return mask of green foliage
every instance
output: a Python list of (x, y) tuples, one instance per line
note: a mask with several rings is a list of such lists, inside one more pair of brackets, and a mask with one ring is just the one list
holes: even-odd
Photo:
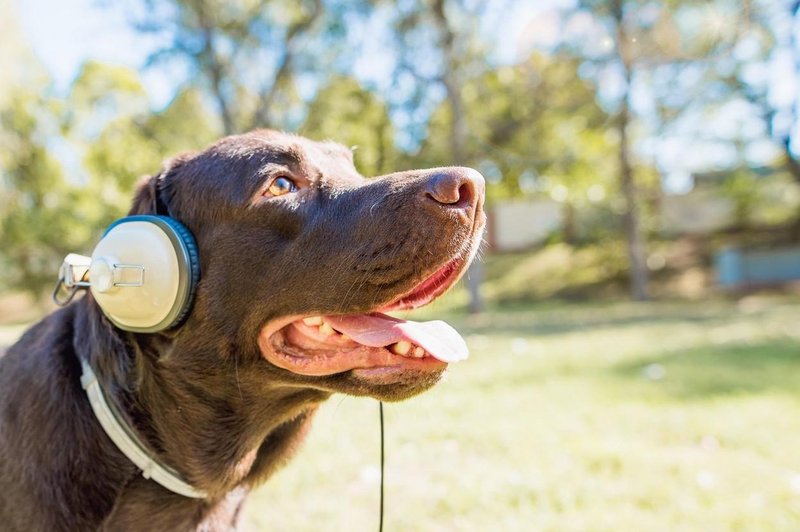
[(321, 89), (310, 104), (306, 120), (299, 132), (312, 138), (323, 139), (328, 138), (355, 148), (355, 163), (361, 173), (368, 176), (381, 175), (395, 170), (396, 150), (394, 142), (394, 132), (386, 105), (372, 92), (365, 89), (355, 80), (351, 78), (338, 76), (331, 79), (327, 86)]
[(760, 190), (757, 177), (750, 172), (741, 169), (728, 175), (723, 182), (721, 190), (723, 194), (732, 200), (734, 207), (734, 217), (735, 223), (738, 228), (744, 228), (749, 227), (753, 220), (754, 210), (760, 199)]
[(204, 109), (203, 103), (197, 91), (191, 88), (179, 93), (161, 113), (120, 114), (107, 123), (96, 139), (85, 148), (83, 163), (89, 177), (88, 189), (99, 199), (102, 213), (93, 225), (98, 228), (103, 227), (128, 210), (135, 184), (144, 176), (157, 174), (165, 159), (186, 151), (198, 150), (214, 140), (218, 134), (213, 119)]
[(627, 260), (623, 246), (617, 240), (576, 248), (563, 244), (553, 244), (535, 253), (499, 255), (487, 264), (487, 280), (484, 291), (488, 300), (502, 302), (544, 300), (555, 297), (587, 299), (593, 297), (620, 294), (619, 289), (627, 277), (626, 270)]
[[(137, 73), (130, 69), (87, 61), (73, 83), (68, 98), (63, 101), (37, 96), (28, 88), (15, 91), (0, 111), (3, 145), (8, 148), (0, 154), (0, 183), (2, 187), (0, 241), (2, 269), (0, 284), (5, 287), (26, 290), (37, 296), (54, 284), (60, 261), (69, 252), (88, 252), (104, 227), (128, 211), (135, 185), (141, 177), (158, 173), (164, 159), (184, 151), (201, 148), (218, 136), (218, 128), (198, 91), (190, 88), (181, 91), (163, 111), (153, 112)], [(64, 166), (49, 143), (54, 137), (59, 130), (67, 141), (59, 144), (60, 156), (65, 152), (81, 161), (81, 166)]]
[(106, 122), (116, 116), (141, 114), (150, 111), (146, 92), (136, 71), (127, 67), (105, 64), (90, 59), (83, 64), (78, 75), (72, 84), (68, 100), (66, 127), (86, 138), (96, 135)]
[(192, 86), (181, 89), (165, 109), (156, 113), (149, 113), (141, 126), (144, 134), (153, 139), (157, 144), (161, 158), (172, 156), (182, 152), (199, 150), (216, 139), (222, 134), (221, 125), (213, 113), (209, 111), (205, 100), (200, 90)]
[(197, 0), (189, 2), (178, 0), (161, 1), (145, 0), (136, 3), (144, 6), (143, 15), (136, 25), (140, 31), (157, 35), (166, 44), (149, 58), (150, 63), (178, 60), (188, 67), (191, 83), (201, 89), (212, 101), (224, 134), (243, 132), (259, 127), (296, 128), (306, 106), (298, 86), (301, 76), (317, 77), (321, 65), (334, 65), (347, 56), (345, 26), (370, 10), (372, 4), (364, 0), (345, 2), (314, 0), (237, 0), (233, 1)]
[(152, 110), (137, 73), (131, 69), (92, 62), (87, 62), (74, 82), (67, 103), (70, 118), (66, 122), (66, 131), (80, 154), (87, 179), (85, 192), (95, 198), (96, 203), (87, 215), (93, 228), (98, 231), (128, 210), (135, 184), (144, 176), (158, 173), (164, 159), (175, 155), (182, 151), (197, 149), (212, 141), (218, 134), (218, 130), (197, 89), (189, 88), (181, 90), (164, 110), (157, 112)]
[[(355, 163), (364, 175), (379, 175), (402, 168), (459, 164), (475, 165), (488, 178), (488, 201), (532, 195), (547, 195), (564, 205), (563, 241), (607, 245), (614, 266), (605, 281), (619, 277), (617, 240), (622, 208), (619, 172), (623, 158), (635, 170), (636, 194), (630, 194), (647, 230), (655, 228), (660, 194), (659, 155), (643, 154), (639, 142), (657, 153), (659, 135), (695, 135), (700, 129), (686, 125), (719, 111), (721, 103), (744, 98), (760, 112), (767, 129), (741, 128), (722, 140), (737, 143), (737, 154), (766, 135), (780, 141), (776, 160), (767, 163), (798, 180), (800, 165), (793, 163), (791, 131), (771, 130), (796, 114), (795, 103), (774, 106), (762, 76), (746, 76), (750, 64), (764, 65), (793, 45), (785, 27), (774, 24), (789, 8), (756, 2), (739, 13), (737, 3), (727, 0), (704, 3), (676, 0), (658, 4), (628, 0), (609, 2), (586, 0), (555, 15), (564, 36), (551, 48), (500, 68), (487, 59), (493, 42), (479, 29), (483, 14), (493, 14), (486, 3), (461, 0), (416, 0), (400, 3), (305, 0), (168, 1), (130, 0), (140, 8), (136, 29), (159, 36), (164, 46), (149, 58), (150, 63), (175, 61), (189, 77), (166, 108), (154, 110), (137, 70), (87, 60), (64, 99), (33, 95), (53, 92), (47, 85), (31, 85), (2, 104), (3, 144), (11, 148), (0, 154), (3, 280), (34, 291), (48, 285), (63, 251), (86, 249), (106, 224), (127, 211), (133, 189), (140, 177), (158, 172), (164, 159), (184, 151), (200, 149), (222, 134), (263, 126), (279, 127), (356, 146)], [(370, 24), (383, 23), (394, 46), (386, 60), (397, 61), (393, 83), (382, 93), (341, 72), (351, 72), (365, 18), (376, 13)], [(733, 197), (741, 223), (786, 223), (785, 208), (764, 215), (764, 206), (779, 188), (791, 195), (786, 183), (765, 192), (765, 182), (734, 170), (719, 192)], [(615, 77), (624, 87), (625, 97), (601, 84), (623, 66), (635, 75)], [(621, 101), (632, 104), (621, 129)], [(641, 97), (651, 97), (652, 109), (639, 110)], [(627, 131), (628, 150), (621, 150), (621, 131)], [(746, 21), (741, 30), (723, 21)], [(565, 283), (590, 281), (556, 276)]]
[(80, 205), (85, 203), (77, 189), (65, 182), (61, 166), (48, 150), (42, 117), (50, 114), (46, 101), (26, 91), (17, 91), (10, 96), (0, 114), (0, 135), (4, 149), (0, 154), (0, 260), (0, 286), (29, 291), (38, 295), (44, 287), (54, 282), (61, 259), (70, 250), (78, 250), (87, 232), (81, 218)]
[[(488, 71), (462, 88), (466, 119), (470, 133), (468, 147), (468, 161), (487, 176), (489, 200), (544, 193), (565, 204), (568, 214), (576, 207), (585, 208), (596, 202), (606, 202), (617, 194), (615, 178), (616, 161), (613, 155), (617, 140), (609, 132), (609, 117), (598, 104), (596, 87), (578, 75), (580, 61), (572, 56), (535, 54), (521, 64)], [(427, 165), (448, 164), (448, 139), (449, 107), (443, 102), (430, 119), (428, 134), (419, 158)]]

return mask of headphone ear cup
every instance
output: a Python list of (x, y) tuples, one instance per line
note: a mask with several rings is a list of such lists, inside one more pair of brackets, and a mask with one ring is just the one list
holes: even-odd
[(189, 229), (175, 219), (166, 216), (134, 215), (115, 221), (106, 231), (92, 254), (92, 262), (89, 269), (90, 287), (93, 296), (105, 315), (119, 328), (133, 332), (152, 333), (176, 327), (184, 321), (191, 310), (200, 276), (200, 265), (197, 245)]
[(196, 242), (192, 234), (189, 229), (176, 219), (166, 216), (157, 216), (156, 218), (165, 223), (172, 229), (182, 245), (186, 253), (187, 262), (186, 260), (188, 283), (188, 287), (182, 307), (171, 324), (167, 325), (164, 330), (178, 326), (187, 318), (193, 304), (197, 286), (200, 276), (200, 267), (199, 254)]

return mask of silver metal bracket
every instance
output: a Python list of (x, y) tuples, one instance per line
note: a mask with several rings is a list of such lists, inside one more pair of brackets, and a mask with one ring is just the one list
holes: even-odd
[(130, 270), (134, 270), (138, 272), (138, 279), (134, 281), (123, 282), (121, 281), (115, 281), (113, 284), (114, 287), (140, 287), (144, 285), (145, 268), (141, 265), (133, 264), (124, 264), (116, 263), (112, 265), (113, 273), (120, 272), (119, 277), (122, 277), (122, 271), (126, 269)]
[[(64, 306), (72, 300), (79, 289), (84, 289), (94, 286), (95, 291), (103, 292), (118, 287), (140, 287), (144, 285), (145, 279), (145, 269), (143, 265), (133, 264), (116, 263), (112, 257), (100, 257), (94, 261), (89, 257), (70, 253), (64, 260), (59, 270), (58, 280), (52, 296), (54, 302), (60, 306)], [(134, 275), (125, 275), (126, 271), (135, 271)], [(94, 285), (90, 276), (95, 276)]]
[(88, 288), (90, 283), (87, 277), (91, 262), (91, 257), (71, 253), (66, 256), (59, 269), (58, 281), (52, 295), (53, 301), (60, 306), (65, 306), (73, 299), (78, 289)]

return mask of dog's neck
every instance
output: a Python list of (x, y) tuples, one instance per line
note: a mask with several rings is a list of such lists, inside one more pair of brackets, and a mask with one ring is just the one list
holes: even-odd
[(188, 483), (208, 493), (211, 500), (221, 500), (238, 487), (249, 488), (263, 481), (297, 449), (308, 429), (316, 407), (330, 395), (326, 392), (271, 383), (238, 382), (238, 366), (254, 361), (236, 360), (240, 353), (230, 352), (224, 341), (217, 345), (193, 345), (191, 334), (169, 335), (138, 335), (117, 330), (105, 319), (93, 301), (88, 297), (81, 301), (81, 316), (76, 345), (91, 346), (88, 352), (80, 353), (92, 366), (105, 393), (159, 460), (178, 471)]

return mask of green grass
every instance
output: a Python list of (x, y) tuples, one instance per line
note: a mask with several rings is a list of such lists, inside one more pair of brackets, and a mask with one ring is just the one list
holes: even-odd
[[(800, 301), (783, 298), (750, 298), (739, 302), (554, 304), (497, 309), (478, 319), (452, 313), (449, 320), (464, 332), (472, 351), (471, 360), (452, 366), (446, 381), (427, 393), (406, 402), (386, 405), (386, 531), (492, 530), (610, 530), (800, 530)], [(378, 406), (374, 401), (336, 396), (322, 408), (306, 444), (295, 459), (252, 496), (248, 514), (255, 530), (377, 530), (378, 512)]]
[[(800, 301), (795, 297), (752, 296), (741, 301), (654, 302), (508, 303), (476, 318), (463, 315), (464, 291), (460, 290), (418, 313), (425, 318), (444, 317), (464, 333), (471, 348), (471, 359), (452, 367), (445, 382), (426, 394), (402, 403), (386, 405), (386, 531), (591, 531), (800, 530)], [(368, 531), (377, 529), (379, 443), (378, 406), (372, 400), (335, 396), (322, 408), (308, 439), (296, 458), (251, 496), (247, 514), (254, 530), (325, 531)], [(0, 328), (0, 344), (8, 344), (23, 328), (17, 325)], [(490, 280), (486, 290), (501, 290)]]

